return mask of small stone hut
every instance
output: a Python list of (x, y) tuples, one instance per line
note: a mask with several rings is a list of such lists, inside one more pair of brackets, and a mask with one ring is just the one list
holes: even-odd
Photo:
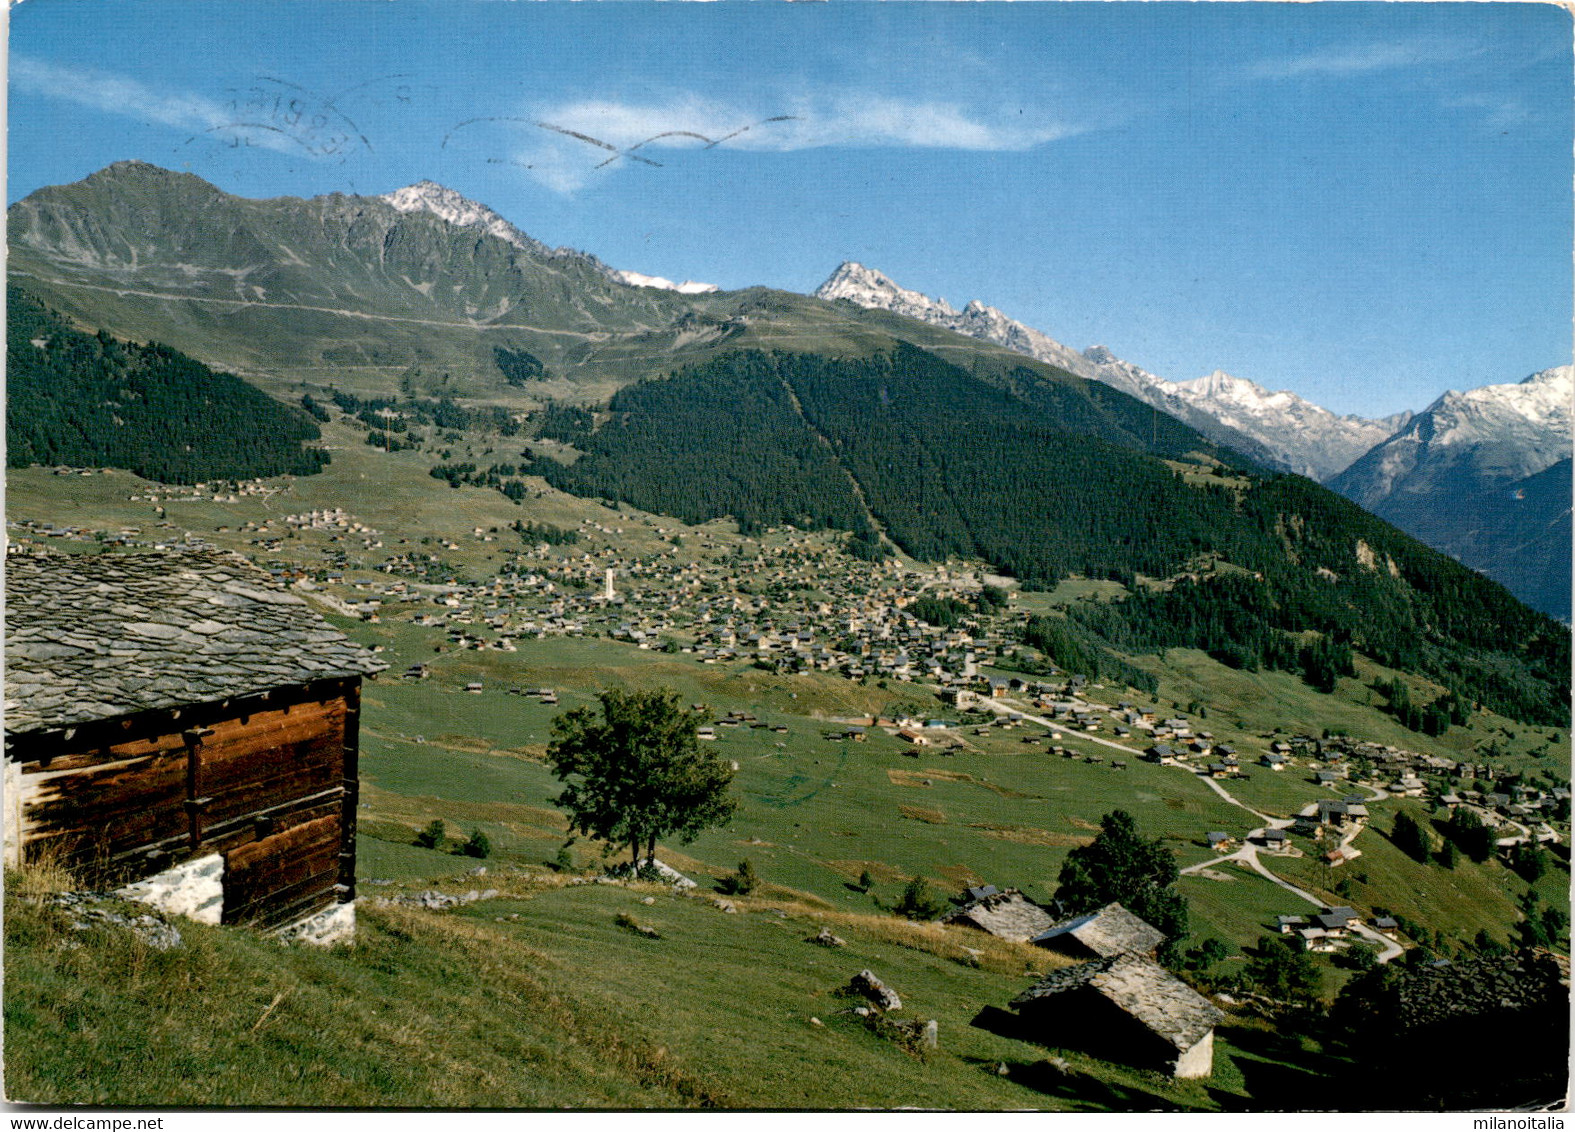
[(1012, 1001), (1028, 1032), (1047, 1045), (1081, 1049), (1093, 1055), (1167, 1073), (1179, 1079), (1211, 1075), (1214, 1027), (1225, 1018), (1222, 1011), (1156, 963), (1140, 955), (1124, 954), (1057, 969)]
[[(969, 899), (964, 905), (941, 916), (941, 922), (971, 926), (1001, 938), (1020, 942), (1029, 940), (1052, 926), (1054, 919), (1042, 907), (1030, 901), (1018, 890), (994, 891), (992, 886), (988, 894)], [(978, 890), (969, 889), (970, 896)]]
[(1165, 935), (1116, 901), (1094, 912), (1063, 921), (1033, 936), (1031, 942), (1078, 959), (1107, 958), (1124, 954), (1133, 954), (1153, 958)]
[(94, 887), (131, 884), (134, 895), (200, 920), (282, 929), (323, 941), (353, 931), (360, 680), (384, 667), (272, 579), (236, 554), (206, 552), (17, 556), (6, 559), (5, 856), (10, 864), (51, 854)]

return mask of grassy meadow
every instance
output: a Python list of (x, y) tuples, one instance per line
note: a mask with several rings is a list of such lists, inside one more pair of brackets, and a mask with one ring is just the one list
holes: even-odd
[[(39, 881), (9, 877), (6, 910), (6, 1071), (10, 1097), (39, 1103), (600, 1108), (692, 1107), (1217, 1110), (1299, 1107), (1317, 1083), (1318, 1056), (1257, 1022), (1234, 1017), (1219, 1031), (1212, 1079), (1181, 1083), (973, 1025), (984, 1006), (1002, 1007), (1055, 958), (969, 929), (907, 923), (886, 910), (915, 875), (947, 894), (985, 882), (1048, 901), (1067, 851), (1092, 839), (1104, 813), (1124, 808), (1187, 867), (1214, 859), (1203, 835), (1261, 825), (1186, 768), (1160, 767), (1075, 734), (964, 717), (917, 684), (857, 684), (829, 674), (785, 675), (593, 638), (516, 639), (516, 651), (464, 650), (409, 618), (434, 606), (387, 600), (376, 621), (326, 615), (389, 666), (362, 690), (359, 829), (360, 929), (355, 945), (323, 951), (283, 946), (250, 932), (182, 923), (183, 947), (156, 953), (122, 931), (70, 931), (65, 913), (30, 898)], [(534, 487), (520, 506), (492, 491), (432, 479), (432, 452), (378, 452), (337, 421), (323, 428), (335, 460), (322, 476), (279, 481), (269, 497), (162, 503), (174, 535), (186, 531), (261, 559), (321, 567), (324, 551), (343, 550), (352, 582), (394, 553), (432, 551), (456, 577), (488, 578), (521, 541), (505, 528), (515, 518), (580, 530), (586, 547), (714, 559), (746, 544), (730, 522), (695, 527)], [(733, 821), (658, 854), (699, 884), (688, 897), (659, 887), (588, 884), (605, 862), (595, 842), (569, 839), (545, 756), (554, 718), (610, 689), (671, 689), (714, 722), (731, 711), (754, 713), (759, 726), (719, 726), (711, 749), (736, 767)], [(1569, 733), (1525, 728), (1483, 713), (1434, 740), (1399, 727), (1369, 686), (1388, 673), (1365, 662), (1329, 696), (1287, 673), (1233, 671), (1194, 651), (1133, 659), (1160, 678), (1157, 698), (1096, 685), (1089, 698), (1185, 712), (1238, 751), (1248, 777), (1223, 784), (1245, 806), (1280, 817), (1330, 793), (1302, 766), (1278, 774), (1253, 764), (1275, 738), (1331, 731), (1461, 759), (1493, 742), (1511, 768), (1542, 769)], [(1400, 801), (1376, 802), (1355, 863), (1333, 871), (1310, 857), (1263, 857), (1276, 874), (1333, 902), (1402, 913), (1456, 946), (1483, 930), (1507, 940), (1526, 884), (1500, 864), (1418, 865), (1386, 838)], [(122, 471), (80, 477), (11, 469), (7, 518), (98, 529), (160, 531), (148, 484)], [(1306, 902), (1237, 865), (1182, 878), (1194, 943), (1212, 935), (1230, 945), (1227, 974), (1281, 913), (1307, 913)], [(906, 1017), (939, 1020), (941, 1049), (923, 1056), (867, 1029), (836, 990), (867, 966), (902, 994)], [(307, 530), (259, 552), (243, 524), (337, 506), (378, 531), (381, 549)], [(914, 748), (872, 727), (865, 743), (840, 739), (839, 719), (906, 712), (958, 721), (933, 747)], [(500, 889), (499, 896), (442, 913), (378, 902), (427, 889)], [(1070, 579), (1052, 593), (1015, 595), (1022, 611), (1120, 595), (1118, 584)], [(747, 857), (763, 883), (730, 914), (714, 906), (714, 883)], [(516, 460), (518, 443), (474, 436), (453, 446), (452, 460)], [(1536, 887), (1567, 908), (1568, 871), (1558, 866)], [(452, 851), (477, 828), (493, 846), (485, 862)], [(415, 833), (442, 820), (449, 844), (420, 849)], [(824, 926), (847, 941), (839, 950), (805, 942)], [(510, 689), (554, 688), (556, 707)], [(1347, 976), (1319, 957), (1330, 993)], [(430, 666), (424, 680), (399, 676), (416, 662)]]

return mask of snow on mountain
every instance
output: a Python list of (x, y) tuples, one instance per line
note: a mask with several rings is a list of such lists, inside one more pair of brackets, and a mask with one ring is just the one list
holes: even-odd
[(1520, 382), (1483, 386), (1463, 393), (1450, 390), (1331, 482), (1330, 486), (1383, 516), (1402, 497), (1471, 495), (1497, 483), (1526, 478), (1570, 455), (1575, 436), (1570, 402), (1575, 395), (1575, 366), (1561, 366), (1538, 372)]
[(1083, 377), (1093, 377), (1092, 368), (1080, 354), (1039, 331), (1006, 316), (1003, 312), (977, 301), (970, 302), (959, 312), (942, 298), (933, 298), (901, 287), (882, 273), (854, 262), (844, 262), (813, 294), (824, 300), (846, 299), (861, 307), (880, 309), (914, 318), (1008, 348)]
[(1006, 347), (1083, 377), (1098, 380), (1184, 421), (1207, 437), (1270, 466), (1293, 471), (1321, 480), (1339, 471), (1406, 422), (1393, 417), (1380, 422), (1337, 416), (1289, 392), (1271, 393), (1253, 383), (1218, 372), (1191, 382), (1173, 383), (1125, 362), (1101, 345), (1079, 353), (1039, 331), (975, 300), (959, 312), (944, 300), (902, 288), (879, 271), (847, 261), (813, 294), (822, 299), (847, 299), (860, 306), (888, 310)]
[(656, 288), (686, 294), (699, 294), (718, 291), (717, 285), (690, 281), (677, 283), (665, 278), (609, 268), (591, 255), (568, 248), (552, 249), (524, 233), (487, 206), (471, 200), (454, 190), (428, 180), (423, 181), (385, 194), (380, 198), (402, 212), (427, 212), (457, 227), (476, 228), (535, 255), (550, 258), (577, 257), (593, 264), (612, 280), (631, 286)]
[(1409, 414), (1375, 421), (1352, 415), (1339, 416), (1289, 391), (1271, 392), (1253, 382), (1216, 370), (1205, 377), (1178, 383), (1165, 383), (1166, 389), (1214, 416), (1220, 422), (1279, 450), (1291, 469), (1320, 481), (1335, 475), (1384, 440), (1409, 419)]
[(940, 325), (958, 317), (958, 312), (941, 298), (932, 299), (918, 292), (905, 289), (877, 270), (850, 261), (844, 263), (814, 292), (814, 296), (825, 300), (846, 299), (861, 307), (886, 310)]
[(423, 180), (379, 197), (401, 212), (427, 212), (455, 226), (481, 229), (489, 234), (535, 254), (554, 255), (553, 251), (524, 233), (488, 207), (465, 197), (456, 191), (429, 180)]
[(677, 283), (661, 276), (648, 276), (637, 272), (615, 269), (613, 273), (618, 280), (632, 286), (648, 287), (677, 292), (683, 294), (700, 294), (719, 291), (718, 285), (687, 280)]
[(1567, 621), (1570, 608), (1569, 471), (1575, 432), (1572, 428), (1572, 401), (1575, 397), (1575, 367), (1563, 366), (1538, 372), (1518, 383), (1488, 385), (1464, 392), (1448, 391), (1389, 438), (1328, 482), (1328, 486), (1410, 533), (1496, 579), (1531, 606)]

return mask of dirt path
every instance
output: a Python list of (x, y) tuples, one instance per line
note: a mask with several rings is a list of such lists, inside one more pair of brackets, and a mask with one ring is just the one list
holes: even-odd
[[(1323, 909), (1326, 902), (1276, 875), (1258, 859), (1258, 846), (1251, 841), (1269, 828), (1280, 829), (1294, 825), (1294, 819), (1272, 817), (1255, 810), (1230, 794), (1219, 782), (1206, 775), (1200, 775), (1178, 762), (1167, 760), (1161, 763), (1183, 769), (1210, 788), (1228, 803), (1244, 810), (1264, 822), (1264, 826), (1249, 831), (1242, 839), (1242, 847), (1233, 853), (1208, 860), (1182, 870), (1180, 875), (1196, 875), (1229, 861), (1239, 861), (1267, 880), (1316, 908)], [(1403, 954), (1403, 948), (1364, 924), (1353, 924), (1350, 929), (1379, 948), (1378, 963), (1387, 963)], [(981, 702), (998, 714), (1015, 713), (1032, 722), (1050, 729), (1059, 729), (1053, 722), (1025, 711), (1018, 704), (990, 700)], [(1142, 751), (1084, 733), (1071, 732), (1082, 739), (1141, 757)], [(1342, 843), (1342, 847), (1350, 845), (1360, 831), (1358, 826)], [(1377, 791), (1374, 801), (1387, 796), (1386, 792)]]

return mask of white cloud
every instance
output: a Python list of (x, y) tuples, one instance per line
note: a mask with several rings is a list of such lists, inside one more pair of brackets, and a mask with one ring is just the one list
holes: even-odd
[(1356, 45), (1295, 56), (1260, 61), (1247, 69), (1251, 78), (1282, 79), (1317, 76), (1345, 76), (1456, 61), (1479, 53), (1479, 49), (1454, 41), (1423, 40), (1411, 42), (1397, 42)]
[(1488, 95), (1467, 95), (1445, 100), (1443, 105), (1451, 108), (1481, 111), (1481, 125), (1490, 132), (1501, 133), (1527, 123), (1532, 119), (1532, 112), (1517, 98)]
[(658, 102), (636, 103), (608, 100), (586, 100), (539, 107), (518, 122), (528, 133), (518, 158), (538, 181), (559, 192), (569, 193), (611, 169), (648, 162), (659, 164), (679, 158), (676, 151), (722, 147), (769, 152), (784, 152), (820, 148), (913, 148), (981, 151), (1024, 151), (1089, 129), (1057, 120), (1001, 114), (981, 115), (951, 103), (842, 92), (831, 95), (787, 99), (778, 104), (742, 105), (683, 94)]
[[(342, 151), (350, 140), (341, 120), (313, 130), (302, 123), (301, 114), (290, 121), (279, 113), (271, 86), (259, 86), (227, 103), (194, 93), (160, 90), (132, 78), (100, 71), (75, 68), (21, 56), (11, 57), (10, 80), (17, 90), (69, 102), (105, 113), (170, 127), (226, 143), (238, 143), (291, 152), (304, 150), (321, 155)], [(269, 85), (277, 80), (258, 80)]]

